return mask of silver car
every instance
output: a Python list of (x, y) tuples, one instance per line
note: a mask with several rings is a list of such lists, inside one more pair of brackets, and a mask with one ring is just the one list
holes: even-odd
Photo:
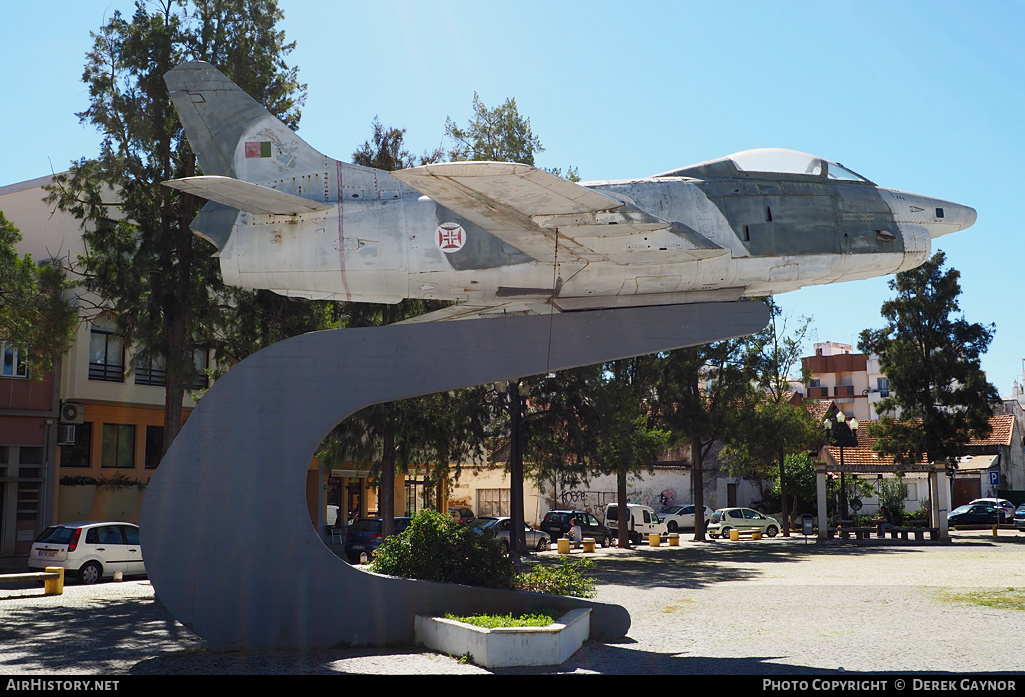
[(728, 538), (731, 528), (740, 531), (758, 531), (769, 537), (774, 537), (780, 532), (780, 525), (776, 520), (749, 508), (724, 508), (715, 511), (707, 527), (708, 535), (713, 538), (717, 537)]
[[(478, 517), (471, 524), (471, 528), (482, 534), (493, 534), (501, 543), (503, 551), (507, 553), (510, 545), (509, 541), (512, 528), (512, 520), (508, 517)], [(547, 534), (533, 528), (524, 522), (525, 539), (528, 548), (541, 552), (549, 550), (550, 542)]]

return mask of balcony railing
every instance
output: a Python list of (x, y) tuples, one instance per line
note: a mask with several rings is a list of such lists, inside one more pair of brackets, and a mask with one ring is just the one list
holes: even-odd
[(90, 363), (88, 376), (89, 380), (113, 382), (120, 383), (124, 382), (124, 366), (95, 363)]
[[(139, 385), (165, 387), (166, 385), (166, 370), (163, 368), (144, 368), (140, 367), (135, 370), (135, 384)], [(199, 374), (190, 387), (197, 390), (202, 389), (206, 389), (209, 385), (209, 377), (205, 374)]]

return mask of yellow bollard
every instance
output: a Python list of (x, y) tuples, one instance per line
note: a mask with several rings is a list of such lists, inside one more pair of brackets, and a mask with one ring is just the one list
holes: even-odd
[(992, 536), (997, 538), (998, 534), (998, 525), (993, 525), (992, 530)]
[(739, 531), (736, 529), (731, 529), (729, 532), (730, 540), (736, 542), (734, 541), (739, 541)]
[(47, 567), (43, 570), (48, 573), (58, 573), (58, 579), (48, 579), (44, 580), (44, 595), (59, 595), (63, 594), (64, 580), (64, 568), (60, 567)]
[(649, 533), (649, 547), (659, 547), (661, 543), (661, 538), (660, 534), (654, 533)]
[(668, 536), (668, 545), (672, 547), (675, 546), (679, 546), (679, 533), (670, 533)]
[(595, 542), (594, 538), (583, 538), (582, 543), (582, 553), (595, 553)]
[(571, 541), (565, 538), (561, 538), (557, 540), (557, 548), (558, 554), (569, 554), (571, 550)]
[(761, 532), (757, 531), (753, 531), (752, 534), (752, 539), (755, 540), (760, 540), (761, 538)]

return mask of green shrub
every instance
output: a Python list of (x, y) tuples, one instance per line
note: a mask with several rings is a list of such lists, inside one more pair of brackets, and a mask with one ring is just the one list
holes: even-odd
[(513, 581), (513, 563), (502, 551), (499, 542), (493, 536), (480, 534), (468, 526), (453, 522), (448, 516), (424, 509), (415, 516), (406, 530), (385, 540), (376, 552), (371, 567), (374, 572), (407, 578), (497, 588), (511, 588)]
[(594, 562), (588, 559), (584, 559), (574, 562), (566, 557), (562, 557), (560, 565), (540, 567), (530, 572), (517, 575), (515, 581), (515, 589), (532, 592), (588, 598), (596, 595), (595, 585), (593, 580), (584, 573), (593, 570)]
[(895, 478), (886, 478), (878, 481), (876, 485), (878, 499), (881, 506), (885, 505), (893, 517), (895, 525), (902, 525), (905, 518), (905, 502), (908, 496), (908, 487), (904, 483), (903, 476), (899, 475)]
[(445, 618), (489, 629), (499, 627), (524, 627), (529, 626), (542, 627), (550, 625), (564, 613), (553, 609), (546, 609), (542, 608), (534, 612), (500, 615), (479, 614), (470, 616), (457, 616), (450, 613), (445, 614)]

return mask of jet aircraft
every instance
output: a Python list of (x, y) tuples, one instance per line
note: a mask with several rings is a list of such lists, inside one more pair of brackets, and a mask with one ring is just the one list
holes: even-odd
[(750, 150), (645, 178), (574, 183), (529, 165), (498, 162), (447, 162), (390, 172), (339, 162), (316, 151), (214, 67), (198, 61), (176, 67), (164, 79), (204, 175), (164, 183), (209, 200), (190, 227), (217, 247), (224, 282), (245, 288), (266, 289), (294, 298), (396, 303), (405, 298), (443, 299), (458, 303), (415, 319), (421, 321), (703, 302), (723, 302), (790, 291), (806, 286), (862, 279), (913, 269), (930, 257), (932, 238), (972, 226), (977, 211), (964, 205), (881, 187), (838, 163), (789, 149)]

